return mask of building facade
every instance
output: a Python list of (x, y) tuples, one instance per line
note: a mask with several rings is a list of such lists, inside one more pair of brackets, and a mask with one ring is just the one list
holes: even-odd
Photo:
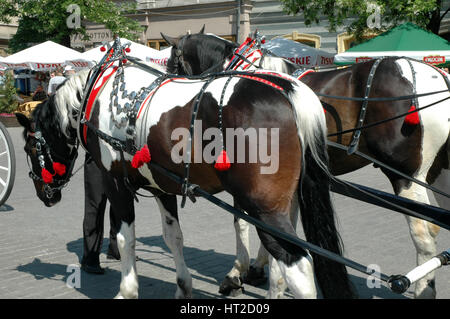
[[(326, 17), (320, 17), (320, 23), (306, 26), (303, 15), (292, 16), (284, 13), (280, 2), (271, 0), (236, 0), (230, 1), (214, 0), (113, 0), (117, 2), (137, 2), (138, 12), (128, 16), (140, 22), (143, 30), (139, 35), (139, 42), (156, 49), (162, 49), (167, 46), (160, 33), (175, 37), (187, 33), (196, 33), (205, 25), (205, 31), (240, 43), (252, 32), (257, 30), (268, 39), (276, 37), (286, 37), (332, 53), (339, 53), (345, 51), (351, 46), (355, 39), (346, 33), (344, 27), (340, 28), (335, 32), (329, 32), (327, 28), (328, 24)], [(113, 34), (102, 25), (87, 23), (87, 30), (90, 40), (84, 42), (79, 35), (71, 38), (71, 47), (84, 51), (101, 44), (106, 41), (113, 41)], [(0, 55), (5, 55), (9, 40), (15, 33), (17, 29), (17, 21), (9, 25), (0, 25)], [(441, 21), (440, 35), (450, 41), (450, 12)], [(442, 0), (442, 15), (450, 6), (450, 0)], [(368, 34), (369, 38), (377, 34)]]
[[(144, 30), (139, 36), (138, 42), (159, 50), (167, 46), (160, 33), (175, 37), (187, 33), (196, 33), (205, 25), (206, 31), (234, 41), (238, 41), (250, 33), (250, 14), (252, 7), (251, 0), (231, 1), (203, 0), (189, 0), (185, 1), (175, 0), (165, 0), (161, 1), (157, 0), (138, 0), (138, 12), (128, 16), (138, 21)], [(89, 24), (87, 33), (91, 37), (90, 41), (83, 41), (80, 36), (71, 38), (72, 47), (86, 50), (100, 44), (104, 41), (110, 41), (114, 38), (110, 31), (106, 29), (101, 25)], [(240, 24), (236, 23), (239, 19)]]
[[(346, 51), (355, 42), (355, 38), (345, 32), (345, 27), (338, 28), (336, 32), (329, 32), (327, 27), (329, 23), (325, 16), (319, 17), (319, 24), (313, 24), (307, 27), (304, 21), (303, 15), (291, 16), (283, 12), (280, 1), (266, 0), (252, 0), (253, 8), (250, 14), (250, 25), (252, 31), (257, 30), (269, 39), (281, 36), (313, 46), (332, 53), (340, 53)], [(443, 19), (441, 23), (439, 35), (450, 41), (450, 12)], [(443, 15), (450, 6), (450, 0), (442, 0), (441, 15)], [(377, 33), (367, 33), (367, 39), (377, 35)]]
[(17, 31), (18, 24), (16, 20), (14, 18), (12, 22), (8, 24), (1, 23), (0, 26), (0, 56), (4, 57), (8, 55), (8, 51), (7, 51), (10, 39), (12, 38)]

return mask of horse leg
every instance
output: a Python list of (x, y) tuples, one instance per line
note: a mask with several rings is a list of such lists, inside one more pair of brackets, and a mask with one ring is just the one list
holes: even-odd
[(192, 298), (192, 279), (188, 269), (185, 263), (183, 252), (183, 235), (179, 223), (178, 217), (176, 196), (172, 195), (162, 195), (156, 198), (160, 210), (163, 229), (163, 237), (174, 258), (176, 270), (177, 284), (177, 290), (174, 297), (178, 299), (185, 298)]
[[(438, 157), (433, 164), (432, 168), (429, 170), (435, 172), (434, 177), (430, 182), (432, 186), (448, 194), (450, 193), (450, 135), (445, 146), (443, 146), (438, 155)], [(437, 202), (440, 207), (445, 209), (450, 210), (450, 198), (433, 192), (433, 194)]]
[[(271, 264), (270, 268), (273, 274), (270, 279), (271, 285), (268, 296), (269, 297), (281, 298), (287, 285), (296, 298), (309, 299), (317, 298), (317, 292), (312, 259), (306, 251), (282, 240), (276, 239), (268, 234), (258, 230), (261, 241), (272, 256), (269, 258)], [(279, 230), (296, 236), (296, 233), (287, 214), (277, 214), (276, 216), (271, 214), (262, 214), (262, 221), (269, 225), (278, 226)], [(277, 266), (272, 264), (276, 262)]]
[[(416, 260), (418, 265), (422, 264), (436, 255), (436, 246), (435, 237), (437, 233), (434, 229), (436, 226), (417, 218), (406, 216), (410, 231), (411, 237), (416, 249), (417, 254), (417, 258)], [(434, 271), (429, 274), (416, 283), (414, 294), (415, 298), (436, 298), (435, 277)], [(407, 183), (408, 187), (402, 187), (397, 191), (397, 195), (421, 202), (429, 205), (429, 200), (426, 189), (415, 183)]]
[[(264, 270), (265, 265), (269, 263), (269, 253), (261, 243), (256, 260), (249, 266), (249, 226), (247, 222), (241, 219), (235, 218), (234, 223), (236, 234), (236, 259), (232, 270), (227, 275), (221, 284), (219, 292), (225, 295), (229, 295), (236, 296), (242, 293), (242, 283), (247, 283), (254, 286), (259, 286), (263, 284), (267, 281)], [(297, 223), (299, 210), (297, 193), (294, 193), (294, 197), (292, 203), (290, 213), (291, 221), (295, 230)], [(273, 267), (269, 267), (269, 275), (272, 279), (269, 283), (278, 286), (277, 282), (284, 282), (278, 268), (275, 262)], [(235, 200), (234, 205), (237, 209), (241, 209)], [(280, 293), (283, 294), (285, 286)], [(274, 268), (274, 274), (270, 271)]]
[(117, 235), (117, 243), (121, 259), (121, 270), (122, 276), (120, 286), (120, 291), (115, 298), (120, 299), (138, 298), (138, 278), (136, 268), (135, 245), (135, 222), (134, 199), (131, 193), (126, 187), (120, 178), (116, 180), (109, 175), (104, 175), (104, 179), (106, 194), (113, 208), (115, 225), (120, 225), (120, 229)]
[(269, 288), (267, 296), (268, 299), (278, 299), (282, 297), (287, 287), (286, 283), (281, 272), (277, 262), (273, 257), (269, 255), (268, 257), (269, 263)]
[[(447, 165), (442, 167), (439, 174), (435, 179), (431, 185), (436, 188), (448, 194), (450, 193), (450, 172), (449, 168), (450, 160), (450, 153), (448, 153), (446, 161), (444, 161)], [(436, 193), (433, 194), (439, 206), (440, 207), (447, 210), (450, 210), (450, 198)], [(431, 223), (427, 223), (429, 235), (435, 240), (439, 232), (440, 228), (436, 225)], [(436, 292), (434, 285), (434, 282), (432, 282), (433, 286), (434, 296)]]
[[(261, 242), (259, 247), (257, 256), (253, 263), (250, 266), (246, 274), (243, 279), (243, 282), (254, 286), (258, 286), (264, 284), (267, 280), (264, 269), (265, 265), (270, 263), (270, 259), (269, 261), (270, 255)], [(269, 277), (271, 275), (269, 266)]]
[(123, 221), (119, 232), (117, 235), (117, 242), (121, 259), (121, 263), (122, 277), (120, 287), (120, 293), (116, 297), (116, 299), (134, 299), (138, 297), (138, 280), (136, 268), (135, 247), (135, 223), (128, 224), (128, 223)]
[[(433, 186), (442, 191), (448, 194), (450, 193), (450, 170), (448, 169), (443, 169), (432, 185)], [(450, 210), (450, 198), (444, 196), (439, 194), (433, 193), (434, 196), (439, 206), (440, 207), (445, 209)]]
[[(437, 254), (436, 243), (436, 237), (439, 231), (439, 227), (431, 223), (412, 217), (406, 217), (409, 225), (411, 237), (415, 246), (417, 253), (417, 264), (419, 265), (427, 261)], [(427, 165), (423, 164), (416, 174), (421, 181), (425, 181), (425, 177), (430, 184), (445, 192), (450, 189), (449, 175), (449, 160), (448, 141), (436, 155), (433, 163), (426, 162)], [(397, 180), (392, 182), (397, 195), (428, 204), (429, 204), (429, 197), (426, 189), (414, 183), (410, 183), (403, 180)], [(415, 298), (436, 298), (435, 273), (433, 272), (416, 282), (414, 293)], [(434, 194), (439, 206), (446, 209), (450, 209), (450, 200), (442, 195)]]
[[(269, 285), (269, 292), (270, 298), (279, 298), (283, 295), (285, 290), (287, 286), (283, 278), (277, 263), (270, 260), (270, 257), (266, 249), (261, 244), (258, 256), (259, 257), (262, 250), (265, 255), (265, 257), (269, 262)], [(290, 216), (291, 222), (295, 230), (297, 225), (299, 209), (298, 196), (296, 191), (292, 200), (290, 212)], [(262, 276), (264, 276), (263, 264), (261, 268)], [(260, 258), (256, 261), (261, 260)]]
[[(243, 274), (248, 271), (250, 258), (249, 255), (249, 224), (245, 221), (238, 218), (234, 218), (234, 224), (236, 239), (236, 257), (233, 267), (222, 282), (219, 288), (219, 293), (226, 295), (231, 295), (234, 297), (240, 295), (243, 291), (242, 284), (242, 280)], [(239, 205), (238, 205), (235, 200), (234, 205), (235, 208), (240, 209)]]

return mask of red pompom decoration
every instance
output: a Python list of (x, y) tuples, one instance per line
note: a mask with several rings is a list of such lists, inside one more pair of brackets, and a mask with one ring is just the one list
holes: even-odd
[(122, 62), (123, 64), (127, 63), (128, 60), (127, 59), (123, 59)]
[(252, 39), (251, 37), (247, 37), (245, 42), (249, 43), (253, 40)]
[(261, 41), (262, 44), (265, 44), (266, 42), (265, 38), (264, 40), (263, 38)]
[(103, 46), (101, 46), (100, 49), (101, 52), (105, 52), (106, 50), (107, 49)]
[(128, 46), (126, 49), (125, 47), (125, 52), (128, 53), (132, 52), (131, 51), (131, 50)]
[(42, 178), (44, 182), (44, 183), (49, 184), (53, 182), (53, 177), (51, 173), (45, 168), (42, 168), (42, 173), (41, 171)]
[(225, 150), (222, 150), (222, 151), (218, 157), (214, 166), (216, 170), (221, 171), (225, 171), (229, 169), (231, 165), (230, 162), (230, 161)]
[[(417, 110), (416, 112), (409, 114), (405, 117), (405, 124), (410, 125), (417, 125), (421, 122), (420, 121), (419, 115)], [(415, 106), (413, 105), (412, 105), (408, 112), (412, 112), (416, 110)]]
[(57, 162), (53, 162), (53, 169), (56, 174), (60, 176), (63, 176), (65, 174), (66, 170), (66, 166), (63, 164)]
[(146, 145), (144, 145), (140, 150), (136, 152), (132, 160), (131, 164), (133, 168), (137, 168), (141, 167), (144, 163), (146, 163), (150, 162), (151, 158), (151, 157), (148, 146)]

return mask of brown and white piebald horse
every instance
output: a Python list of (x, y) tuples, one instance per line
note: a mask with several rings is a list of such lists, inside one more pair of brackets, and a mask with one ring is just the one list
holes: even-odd
[[(61, 200), (60, 185), (68, 180), (70, 162), (77, 137), (105, 175), (107, 196), (114, 208), (116, 223), (121, 226), (117, 238), (122, 264), (122, 278), (118, 298), (134, 298), (138, 296), (138, 285), (135, 255), (135, 222), (133, 195), (125, 180), (135, 189), (142, 188), (149, 189), (155, 196), (161, 212), (164, 239), (174, 256), (176, 268), (177, 298), (192, 297), (192, 281), (183, 256), (183, 238), (178, 219), (176, 195), (181, 195), (181, 186), (153, 168), (153, 162), (184, 178), (184, 163), (174, 159), (174, 148), (192, 144), (173, 132), (190, 129), (193, 111), (198, 107), (196, 119), (201, 122), (203, 132), (213, 129), (239, 129), (244, 132), (249, 129), (268, 129), (250, 146), (249, 136), (243, 136), (243, 150), (236, 144), (228, 152), (251, 154), (251, 147), (259, 147), (265, 141), (278, 158), (278, 169), (268, 174), (260, 173), (268, 164), (258, 158), (256, 162), (232, 162), (228, 170), (217, 170), (214, 164), (205, 160), (195, 161), (198, 155), (196, 147), (192, 147), (189, 181), (214, 194), (223, 190), (230, 193), (248, 214), (282, 231), (295, 235), (289, 214), (293, 196), (301, 197), (302, 217), (309, 241), (338, 254), (342, 254), (341, 242), (335, 224), (329, 189), (330, 174), (327, 168), (325, 117), (319, 99), (307, 86), (296, 80), (275, 72), (262, 72), (251, 75), (209, 77), (202, 79), (166, 78), (156, 87), (143, 91), (141, 87), (152, 84), (158, 77), (134, 63), (121, 58), (102, 66), (98, 78), (88, 81), (94, 85), (83, 99), (89, 72), (84, 71), (72, 76), (58, 88), (55, 95), (35, 109), (31, 120), (17, 114), (20, 123), (24, 126), (25, 150), (31, 161), (31, 172), (38, 197), (49, 207)], [(316, 298), (320, 291), (325, 298), (352, 298), (354, 295), (345, 266), (315, 255), (311, 256), (307, 251), (263, 232), (257, 231), (262, 243), (274, 258), (285, 281), (294, 295), (300, 298)], [(116, 144), (129, 139), (127, 103), (135, 106), (137, 116), (133, 141), (138, 152), (134, 155), (122, 151)], [(132, 104), (138, 96), (135, 92), (146, 92), (141, 104)], [(218, 123), (219, 102), (223, 108), (221, 126)], [(204, 153), (209, 140), (201, 140), (200, 144)], [(229, 145), (228, 135), (223, 134), (223, 145)], [(80, 115), (88, 122), (80, 121)]]
[[(359, 146), (360, 151), (406, 174), (435, 187), (446, 193), (450, 193), (450, 101), (448, 99), (407, 117), (394, 120), (362, 130)], [(171, 57), (168, 61), (168, 72), (172, 73), (193, 75), (208, 72), (218, 72), (227, 68), (238, 70), (254, 70), (258, 68), (269, 69), (291, 74), (299, 68), (286, 60), (265, 54), (256, 46), (248, 45), (244, 51), (244, 59), (234, 54), (239, 45), (214, 35), (201, 32), (176, 38), (163, 36), (173, 47)], [(441, 91), (448, 91), (449, 75), (429, 65), (412, 60), (392, 57), (383, 59), (379, 64), (374, 74), (369, 97), (397, 97)], [(345, 68), (322, 72), (307, 72), (300, 79), (316, 93), (345, 97), (364, 97), (369, 75), (376, 60)], [(223, 283), (223, 291), (228, 291), (240, 285), (240, 278), (250, 269), (251, 277), (264, 273), (263, 267), (267, 262), (267, 253), (262, 246), (253, 265), (249, 268), (248, 225), (245, 221), (234, 220), (237, 234), (237, 259), (234, 266)], [(375, 123), (408, 112), (413, 104), (417, 107), (422, 107), (444, 99), (449, 96), (448, 92), (419, 97), (416, 102), (409, 100), (401, 100), (386, 102), (369, 101), (363, 124)], [(320, 97), (326, 112), (326, 121), (329, 133), (352, 129), (358, 124), (361, 102)], [(439, 230), (437, 226), (416, 218), (406, 216), (411, 236), (417, 252), (417, 263), (421, 264), (437, 254), (435, 239)], [(430, 202), (426, 189), (386, 169), (380, 168), (392, 184), (395, 194), (404, 197), (428, 204)], [(355, 155), (348, 156), (346, 152), (329, 146), (330, 171), (335, 175), (340, 175), (362, 168), (371, 162)], [(415, 298), (434, 298), (436, 294), (434, 272), (417, 282), (415, 289)], [(278, 296), (283, 293), (285, 286), (274, 273), (279, 273), (279, 270), (270, 268), (270, 296)], [(352, 139), (352, 133), (329, 137), (329, 140), (348, 146)], [(440, 207), (450, 210), (450, 199), (437, 193), (433, 193)]]

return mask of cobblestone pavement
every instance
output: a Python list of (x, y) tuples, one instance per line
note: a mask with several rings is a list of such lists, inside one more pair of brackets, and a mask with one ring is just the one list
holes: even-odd
[[(56, 207), (46, 208), (37, 198), (31, 181), (28, 176), (20, 128), (9, 128), (15, 147), (17, 162), (16, 180), (12, 193), (6, 204), (0, 210), (0, 298), (112, 298), (117, 294), (120, 281), (120, 262), (106, 260), (105, 254), (108, 240), (106, 236), (101, 261), (106, 270), (105, 275), (92, 275), (81, 272), (80, 288), (70, 288), (65, 283), (74, 272), (70, 265), (79, 265), (83, 244), (82, 235), (83, 202), (82, 171), (78, 173), (63, 191), (63, 199)], [(415, 266), (415, 253), (406, 222), (402, 215), (338, 195), (334, 195), (340, 230), (345, 246), (345, 255), (364, 265), (377, 264), (383, 273), (390, 274), (406, 273)], [(200, 198), (196, 204), (189, 203), (179, 213), (185, 241), (184, 255), (193, 278), (193, 298), (226, 298), (218, 293), (219, 284), (233, 264), (235, 251), (235, 239), (232, 215)], [(136, 206), (136, 246), (140, 298), (173, 298), (176, 289), (174, 263), (161, 235), (161, 219), (156, 203), (153, 199), (142, 199)], [(397, 295), (391, 292), (383, 285), (379, 288), (367, 288), (365, 276), (350, 269), (351, 276), (361, 298), (412, 298), (411, 289), (404, 295)], [(346, 175), (345, 179), (383, 190), (391, 191), (387, 180), (378, 169), (368, 167)], [(438, 298), (450, 298), (450, 271), (444, 268), (437, 272), (437, 284)], [(245, 293), (237, 298), (258, 299), (265, 297), (267, 285), (258, 288), (246, 285)], [(443, 229), (438, 237), (438, 252), (447, 249), (450, 242), (450, 233)], [(252, 228), (251, 235), (252, 258), (256, 255), (258, 244), (256, 233)], [(109, 233), (109, 219), (105, 216), (105, 234)], [(218, 196), (231, 203), (231, 197), (225, 193)], [(84, 157), (81, 153), (76, 166), (81, 165)]]

